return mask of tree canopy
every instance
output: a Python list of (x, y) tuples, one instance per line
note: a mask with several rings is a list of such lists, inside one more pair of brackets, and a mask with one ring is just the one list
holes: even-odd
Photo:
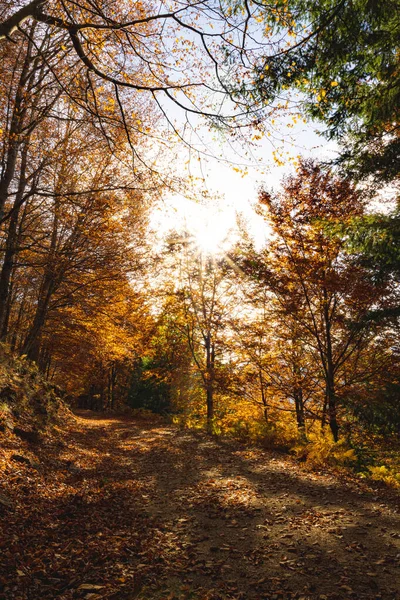
[(342, 0), (338, 2), (327, 0), (316, 2), (305, 0), (289, 0), (284, 3), (293, 18), (293, 27), (288, 29), (285, 23), (278, 25), (278, 29), (292, 36), (287, 48), (273, 56), (265, 58), (265, 64), (259, 69), (258, 84), (260, 94), (269, 100), (289, 88), (296, 88), (300, 92), (305, 112), (313, 118), (322, 121), (326, 126), (326, 136), (339, 140), (342, 145), (341, 159), (351, 171), (354, 177), (361, 178), (372, 175), (380, 182), (388, 182), (398, 177), (400, 141), (399, 131), (400, 75), (399, 67), (400, 7), (398, 0), (388, 0), (384, 2), (372, 2), (368, 0)]
[[(398, 433), (399, 329), (399, 211), (372, 208), (371, 199), (379, 202), (384, 184), (395, 194), (398, 174), (399, 26), (397, 2), (282, 0), (273, 1), (155, 0), (111, 2), (107, 0), (0, 0), (0, 339), (5, 355), (18, 356), (61, 390), (73, 407), (113, 411), (117, 409), (161, 412), (181, 426), (205, 427), (207, 432), (289, 449), (301, 457), (361, 466), (364, 442), (377, 449)], [(229, 154), (239, 145), (257, 170), (260, 161), (249, 150), (276, 126), (279, 138), (287, 125), (295, 126), (301, 111), (307, 119), (325, 124), (327, 136), (339, 142), (339, 158), (331, 166), (299, 157), (275, 190), (266, 177), (245, 217), (237, 201), (231, 222), (206, 208), (211, 196), (199, 157), (211, 154), (215, 136)], [(195, 178), (205, 183), (195, 198), (208, 215), (200, 236), (194, 232), (201, 213), (189, 210), (181, 220), (172, 194), (196, 190)], [(266, 135), (260, 148), (277, 156), (276, 139)], [(257, 241), (251, 232), (255, 221), (263, 232)], [(233, 170), (245, 174), (238, 163)]]

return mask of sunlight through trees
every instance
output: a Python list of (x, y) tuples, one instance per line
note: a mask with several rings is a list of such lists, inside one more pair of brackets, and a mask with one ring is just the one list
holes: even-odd
[[(0, 336), (4, 351), (33, 362), (48, 381), (63, 390), (71, 405), (100, 410), (130, 409), (158, 412), (180, 424), (311, 455), (316, 446), (333, 460), (360, 464), (365, 443), (382, 447), (385, 434), (393, 439), (399, 430), (399, 251), (398, 167), (399, 25), (396, 0), (384, 3), (281, 0), (275, 2), (107, 1), (1, 0), (0, 5)], [(246, 213), (235, 202), (225, 211), (202, 174), (201, 156), (212, 157), (215, 139), (232, 153), (239, 147), (256, 170), (253, 148), (265, 148), (266, 160), (284, 166), (286, 175), (274, 190), (265, 176)], [(304, 119), (326, 128), (325, 134), (339, 145), (332, 163), (289, 157), (280, 145), (288, 129)], [(183, 220), (172, 200), (180, 196), (197, 203)], [(238, 160), (231, 170), (245, 177), (248, 165)], [(256, 219), (261, 235), (254, 236)], [(391, 197), (386, 209), (382, 198)]]

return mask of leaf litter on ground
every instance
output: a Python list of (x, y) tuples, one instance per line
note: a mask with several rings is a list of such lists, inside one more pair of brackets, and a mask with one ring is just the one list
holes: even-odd
[[(0, 501), (0, 600), (68, 600), (81, 598), (119, 600), (190, 600), (371, 599), (400, 599), (400, 528), (398, 496), (349, 477), (343, 479), (331, 472), (311, 472), (288, 457), (187, 431), (180, 431), (159, 422), (154, 423), (82, 412), (36, 444), (9, 434), (2, 439)], [(27, 457), (26, 461), (11, 460), (14, 454)]]

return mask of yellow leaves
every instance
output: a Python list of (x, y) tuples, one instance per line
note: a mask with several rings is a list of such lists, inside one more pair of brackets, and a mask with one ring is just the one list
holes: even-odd
[(330, 87), (335, 87), (339, 85), (337, 81), (331, 81), (330, 85), (332, 86)]
[(105, 104), (104, 103), (102, 107), (105, 112), (111, 112), (113, 111), (115, 106), (115, 102), (114, 98), (110, 97), (108, 97)]
[(376, 481), (382, 481), (387, 485), (391, 487), (398, 488), (400, 487), (400, 474), (394, 470), (385, 466), (386, 465), (374, 466), (368, 467), (368, 469), (371, 474), (371, 478)]
[(326, 464), (339, 465), (349, 465), (355, 462), (356, 458), (354, 450), (348, 447), (345, 441), (334, 442), (332, 434), (328, 431), (312, 430), (308, 432), (308, 440), (306, 444), (298, 444), (293, 450), (297, 456), (307, 460), (307, 462), (316, 465)]
[(275, 149), (272, 153), (272, 157), (276, 165), (280, 167), (284, 166), (285, 162), (284, 164), (282, 153), (276, 150)]

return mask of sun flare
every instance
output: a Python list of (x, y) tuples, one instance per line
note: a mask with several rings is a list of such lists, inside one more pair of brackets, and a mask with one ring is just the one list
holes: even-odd
[(225, 253), (234, 243), (237, 237), (237, 233), (235, 230), (235, 225), (234, 216), (225, 211), (219, 211), (208, 209), (198, 215), (187, 224), (188, 229), (193, 238), (193, 243), (201, 252), (211, 255), (217, 255)]
[(179, 197), (170, 197), (166, 206), (165, 204), (160, 206), (158, 211), (154, 212), (152, 216), (152, 227), (156, 231), (161, 243), (173, 231), (179, 236), (183, 233), (191, 239), (191, 244), (201, 253), (211, 255), (220, 255), (228, 251), (234, 244), (238, 238), (237, 214), (234, 208), (230, 207), (198, 203)]

